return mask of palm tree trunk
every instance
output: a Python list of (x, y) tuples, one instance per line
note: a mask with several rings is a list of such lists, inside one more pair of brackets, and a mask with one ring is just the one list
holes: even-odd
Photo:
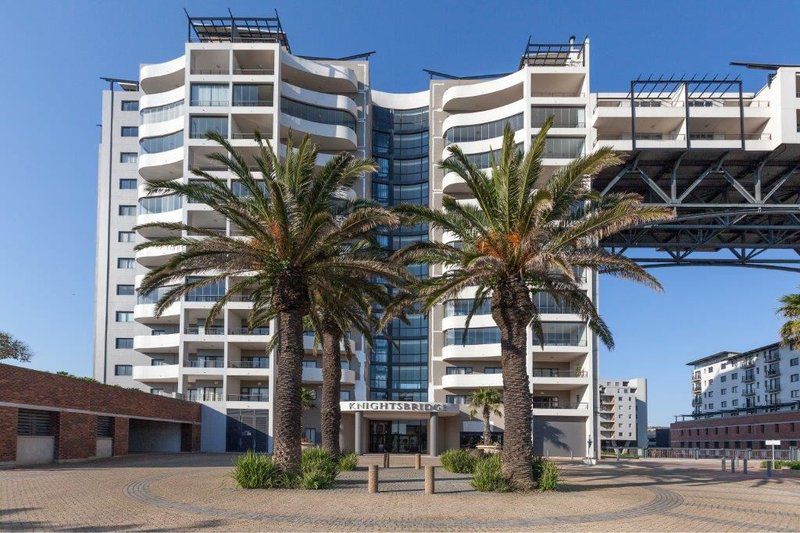
[(340, 404), (341, 374), (340, 345), (343, 335), (337, 324), (332, 320), (328, 318), (323, 325), (322, 337), (323, 359), (322, 372), (323, 376), (321, 408), (321, 426), (322, 448), (336, 456), (340, 454), (339, 438), (341, 418)]
[(490, 405), (484, 405), (483, 410), (483, 420), (484, 424), (483, 433), (483, 443), (486, 447), (491, 445), (490, 424)]
[(526, 365), (527, 351), (527, 327), (531, 320), (533, 312), (528, 288), (522, 281), (512, 280), (498, 286), (494, 291), (492, 297), (492, 315), (500, 330), (503, 383), (503, 399), (505, 423), (504, 440), (502, 452), (502, 469), (505, 476), (516, 490), (528, 491), (535, 487), (531, 471), (532, 449), (531, 431), (532, 419), (532, 402)]
[(302, 406), (301, 402), (303, 346), (303, 317), (308, 313), (309, 307), (307, 289), (304, 283), (296, 277), (287, 276), (288, 279), (277, 287), (273, 302), (277, 310), (278, 342), (273, 410), (274, 414), (274, 435), (273, 458), (277, 466), (286, 472), (300, 472), (302, 424)]

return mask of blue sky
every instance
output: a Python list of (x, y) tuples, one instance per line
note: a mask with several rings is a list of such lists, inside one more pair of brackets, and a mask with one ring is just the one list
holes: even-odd
[[(796, 22), (800, 16), (800, 4), (787, 1), (617, 2), (338, 1), (334, 2), (233, 1), (45, 2), (5, 2), (5, 51), (0, 56), (0, 114), (6, 126), (0, 132), (5, 171), (0, 198), (0, 327), (29, 343), (36, 353), (33, 368), (91, 374), (97, 146), (99, 135), (101, 76), (137, 77), (139, 63), (162, 62), (181, 54), (186, 32), (184, 6), (194, 15), (220, 15), (230, 6), (237, 15), (260, 16), (277, 8), (295, 54), (338, 56), (376, 50), (370, 66), (374, 87), (386, 91), (418, 91), (428, 86), (423, 67), (458, 74), (492, 73), (514, 70), (529, 34), (538, 42), (562, 42), (571, 34), (590, 37), (592, 44), (592, 88), (596, 91), (623, 91), (633, 77), (651, 74), (740, 74), (748, 91), (765, 82), (765, 73), (729, 67), (729, 60), (797, 63)], [(800, 278), (793, 274), (741, 269), (676, 268), (654, 270), (666, 288), (660, 295), (623, 281), (601, 279), (600, 308), (616, 334), (617, 349), (601, 352), (601, 374), (608, 377), (648, 377), (652, 423), (668, 423), (674, 414), (690, 412), (689, 375), (685, 361), (724, 349), (741, 350), (775, 341), (779, 325), (776, 298), (797, 288)]]

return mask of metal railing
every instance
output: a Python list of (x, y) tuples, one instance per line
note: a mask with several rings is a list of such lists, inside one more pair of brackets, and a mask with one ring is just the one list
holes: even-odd
[(588, 403), (582, 402), (578, 403), (574, 403), (554, 401), (538, 401), (535, 398), (532, 403), (532, 408), (537, 409), (561, 409), (588, 410)]
[(581, 370), (572, 371), (554, 368), (533, 368), (533, 377), (544, 377), (546, 378), (551, 377), (556, 378), (563, 377), (561, 378), (580, 377), (588, 377), (588, 372)]
[(228, 330), (228, 335), (269, 335), (269, 328), (267, 327), (248, 328), (232, 328)]
[(228, 366), (231, 368), (254, 369), (266, 369), (270, 368), (269, 359), (264, 360), (254, 361), (229, 361)]
[[(651, 447), (645, 449), (645, 457), (650, 458), (695, 459), (712, 459), (731, 458), (735, 457), (741, 459), (765, 460), (772, 459), (772, 449), (727, 448), (659, 448)], [(775, 460), (793, 460), (793, 455), (797, 457), (797, 448), (780, 449), (775, 448)]]
[(230, 134), (230, 138), (233, 139), (255, 139), (255, 133), (237, 132)]
[(233, 75), (274, 75), (274, 69), (260, 68), (233, 68)]
[(213, 361), (205, 360), (200, 361), (194, 360), (187, 360), (184, 365), (185, 367), (198, 368), (223, 368), (224, 364), (222, 358), (217, 361)]
[(215, 335), (224, 335), (225, 331), (224, 327), (218, 326), (205, 327), (199, 326), (190, 326), (185, 328), (184, 334)]
[(233, 107), (269, 107), (273, 106), (273, 99), (263, 100), (238, 100), (234, 98), (233, 103)]
[(229, 100), (190, 100), (190, 106), (197, 107), (224, 107), (231, 105)]
[(194, 69), (190, 69), (190, 74), (195, 75), (195, 74), (200, 75), (225, 75), (229, 74), (229, 69), (222, 69), (218, 68), (210, 69), (198, 69), (192, 68)]
[(227, 398), (229, 402), (230, 401), (239, 401), (262, 402), (269, 402), (269, 395), (256, 393), (257, 394), (228, 394)]
[(536, 91), (532, 91), (532, 97), (585, 97), (587, 93), (580, 91), (582, 92), (554, 92)]

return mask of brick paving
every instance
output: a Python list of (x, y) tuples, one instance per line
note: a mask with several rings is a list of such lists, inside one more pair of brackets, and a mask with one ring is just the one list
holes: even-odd
[[(393, 456), (391, 469), (381, 469), (381, 494), (371, 495), (366, 492), (366, 468), (342, 474), (333, 489), (321, 491), (277, 490), (241, 490), (229, 478), (233, 455), (190, 454), (184, 455), (140, 455), (85, 463), (0, 471), (0, 530), (122, 530), (176, 530), (202, 528), (221, 530), (472, 530), (665, 531), (709, 530), (718, 531), (796, 531), (800, 529), (800, 472), (779, 471), (770, 480), (757, 468), (748, 475), (720, 472), (717, 461), (661, 460), (606, 462), (594, 466), (560, 463), (563, 484), (558, 492), (523, 494), (488, 494), (477, 492), (469, 484), (469, 477), (437, 469), (437, 495), (423, 495), (423, 472), (409, 468), (414, 458)], [(381, 456), (366, 456), (361, 463), (382, 463)]]

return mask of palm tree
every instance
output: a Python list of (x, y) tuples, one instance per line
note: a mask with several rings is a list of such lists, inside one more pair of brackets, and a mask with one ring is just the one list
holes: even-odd
[(474, 312), (488, 298), (491, 302), (491, 314), (500, 332), (505, 420), (503, 455), (503, 472), (514, 488), (527, 491), (534, 487), (530, 465), (532, 454), (531, 438), (532, 404), (526, 365), (527, 327), (531, 327), (536, 338), (543, 346), (544, 338), (540, 314), (532, 298), (531, 287), (545, 291), (561, 302), (573, 306), (606, 345), (613, 346), (611, 333), (577, 279), (573, 268), (592, 268), (600, 272), (638, 281), (660, 290), (658, 281), (628, 258), (610, 253), (599, 244), (605, 237), (625, 229), (670, 218), (670, 210), (643, 205), (640, 197), (632, 194), (611, 194), (601, 198), (591, 192), (587, 177), (621, 160), (608, 148), (602, 148), (559, 169), (542, 185), (542, 161), (546, 135), (552, 123), (552, 118), (543, 126), (526, 155), (516, 149), (513, 132), (506, 126), (499, 158), (493, 161), (490, 174), (478, 169), (456, 145), (448, 147), (449, 157), (439, 165), (446, 172), (454, 172), (463, 179), (478, 203), (478, 207), (463, 204), (446, 194), (442, 200), (443, 210), (407, 205), (395, 208), (412, 223), (428, 222), (434, 230), (451, 233), (458, 243), (426, 242), (413, 244), (397, 253), (396, 261), (442, 263), (444, 274), (420, 281), (416, 289), (426, 311), (442, 300), (453, 297), (463, 288), (476, 287), (474, 305), (467, 317), (467, 328)]
[(491, 388), (480, 388), (470, 393), (469, 402), (471, 406), (469, 414), (473, 417), (477, 416), (480, 409), (483, 420), (483, 443), (486, 447), (491, 445), (490, 418), (491, 413), (502, 417), (502, 412), (498, 409), (502, 402), (502, 396), (499, 390)]
[(312, 409), (315, 405), (314, 402), (315, 398), (315, 394), (313, 390), (309, 388), (302, 387), (300, 391), (300, 405), (302, 410), (305, 411)]
[[(398, 270), (357, 252), (377, 226), (397, 224), (397, 216), (367, 204), (352, 210), (336, 222), (330, 205), (341, 200), (341, 191), (351, 187), (359, 176), (375, 169), (374, 163), (343, 153), (335, 156), (319, 170), (315, 169), (318, 150), (306, 136), (295, 149), (289, 141), (285, 158), (281, 161), (270, 145), (257, 134), (258, 153), (249, 161), (218, 134), (212, 133), (207, 137), (215, 141), (224, 151), (207, 157), (221, 164), (237, 178), (246, 194), (238, 197), (222, 179), (198, 170), (191, 171), (203, 181), (167, 182), (151, 187), (151, 191), (173, 192), (209, 206), (238, 230), (238, 237), (220, 235), (216, 232), (179, 223), (157, 223), (145, 225), (176, 231), (185, 231), (202, 237), (181, 236), (161, 238), (139, 245), (137, 249), (161, 246), (180, 247), (181, 251), (165, 264), (149, 271), (139, 290), (145, 293), (172, 283), (178, 285), (166, 292), (157, 305), (157, 314), (190, 291), (234, 277), (243, 279), (228, 283), (226, 292), (210, 310), (206, 324), (211, 323), (230, 299), (244, 290), (252, 290), (254, 311), (250, 319), (251, 327), (276, 318), (277, 329), (274, 443), (273, 453), (276, 464), (286, 472), (299, 470), (301, 430), (301, 394), (303, 347), (303, 318), (310, 313), (313, 293), (323, 293), (332, 286), (347, 289), (356, 277), (353, 272), (366, 276), (382, 276), (399, 282), (394, 274)], [(249, 169), (252, 163), (263, 177), (264, 190)], [(344, 249), (354, 249), (357, 253), (343, 254)], [(198, 276), (190, 281), (183, 281), (187, 276)]]
[(800, 294), (790, 294), (784, 296), (780, 299), (781, 305), (778, 311), (786, 320), (780, 330), (781, 342), (792, 349), (800, 343)]

